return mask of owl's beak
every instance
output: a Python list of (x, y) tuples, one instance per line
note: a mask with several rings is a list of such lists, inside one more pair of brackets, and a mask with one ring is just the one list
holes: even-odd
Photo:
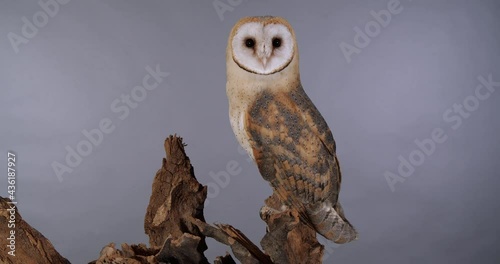
[(267, 63), (267, 57), (263, 57), (262, 59), (261, 57), (261, 62), (265, 70)]
[(270, 57), (271, 53), (267, 48), (265, 44), (262, 47), (261, 52), (259, 52), (258, 56), (264, 68), (265, 69), (267, 65), (268, 59)]

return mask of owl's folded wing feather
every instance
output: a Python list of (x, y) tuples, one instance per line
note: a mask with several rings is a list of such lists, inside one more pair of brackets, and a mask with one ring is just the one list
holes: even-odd
[(337, 197), (340, 180), (340, 171), (335, 155), (335, 144), (330, 131), (324, 120), (306, 95), (299, 92), (285, 93), (264, 93), (259, 97), (246, 115), (245, 126), (253, 153), (261, 174), (275, 188), (284, 188), (288, 196), (293, 196), (299, 199), (302, 203), (311, 204), (324, 201), (333, 197)]

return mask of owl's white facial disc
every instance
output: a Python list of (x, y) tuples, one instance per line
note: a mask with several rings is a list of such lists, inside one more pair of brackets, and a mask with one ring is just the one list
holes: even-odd
[(292, 35), (286, 26), (279, 24), (270, 24), (264, 25), (257, 22), (249, 22), (240, 27), (234, 36), (231, 43), (233, 52), (233, 60), (243, 69), (250, 72), (258, 74), (267, 75), (283, 70), (291, 62), (294, 55), (294, 43)]

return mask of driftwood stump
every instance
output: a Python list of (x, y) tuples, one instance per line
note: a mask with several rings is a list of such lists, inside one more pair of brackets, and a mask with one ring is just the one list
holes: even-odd
[(153, 182), (150, 200), (146, 213), (144, 227), (146, 233), (149, 237), (150, 246), (154, 248), (163, 247), (157, 258), (159, 260), (177, 259), (182, 263), (209, 263), (203, 254), (207, 248), (205, 237), (191, 220), (196, 219), (204, 222), (203, 208), (207, 193), (207, 187), (200, 184), (196, 179), (189, 159), (185, 153), (183, 144), (180, 138), (169, 137), (164, 144), (166, 155), (162, 162), (162, 166), (157, 172)]
[[(135, 245), (121, 244), (119, 250), (113, 242), (103, 247), (98, 259), (89, 263), (94, 264), (151, 264), (155, 263), (190, 264), (201, 264), (210, 263), (204, 254), (207, 246), (205, 241), (207, 237), (229, 246), (235, 258), (245, 264), (262, 263), (266, 264), (307, 263), (321, 263), (324, 248), (317, 240), (315, 231), (301, 222), (297, 211), (292, 210), (280, 211), (282, 204), (275, 194), (266, 199), (265, 204), (260, 214), (267, 225), (266, 234), (260, 243), (262, 250), (252, 242), (239, 230), (228, 224), (213, 225), (206, 223), (203, 214), (204, 204), (207, 194), (207, 187), (198, 182), (189, 159), (185, 152), (182, 138), (175, 136), (169, 136), (164, 143), (166, 158), (163, 158), (161, 167), (157, 172), (153, 182), (150, 200), (145, 216), (144, 229), (149, 238), (149, 247), (143, 244)], [(16, 220), (16, 257), (10, 257), (7, 246), (0, 249), (0, 263), (40, 263), (65, 264), (70, 262), (55, 251), (49, 240), (22, 220), (16, 208), (14, 213)], [(10, 200), (0, 197), (0, 234), (9, 234), (7, 228), (11, 210)], [(228, 252), (223, 256), (217, 257), (213, 263), (220, 264), (228, 264), (237, 263)]]
[[(207, 261), (202, 252), (206, 249), (205, 237), (210, 237), (220, 242), (230, 246), (236, 258), (243, 263), (320, 263), (323, 255), (323, 247), (316, 239), (316, 232), (301, 222), (296, 211), (290, 211), (278, 212), (282, 205), (277, 196), (273, 195), (266, 200), (266, 206), (275, 210), (269, 212), (261, 213), (261, 217), (268, 225), (268, 231), (261, 242), (264, 253), (237, 229), (229, 225), (222, 224), (214, 226), (205, 223), (203, 215), (203, 204), (206, 198), (207, 188), (197, 181), (192, 167), (184, 149), (181, 137), (171, 136), (165, 142), (166, 159), (163, 159), (162, 168), (157, 172), (153, 185), (153, 190), (146, 215), (145, 224), (146, 233), (150, 236), (150, 243), (153, 248), (162, 245), (164, 254), (161, 259), (174, 259), (180, 263), (206, 263)], [(233, 262), (229, 255), (217, 259), (218, 264), (227, 260), (229, 264)], [(186, 256), (192, 256), (189, 260)]]

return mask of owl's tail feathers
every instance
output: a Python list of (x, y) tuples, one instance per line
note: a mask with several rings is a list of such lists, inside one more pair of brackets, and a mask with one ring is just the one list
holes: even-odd
[(310, 220), (314, 226), (317, 232), (326, 238), (336, 243), (341, 244), (347, 243), (357, 239), (358, 237), (358, 233), (345, 217), (343, 210), (339, 202), (338, 201), (334, 207), (327, 205), (323, 205), (315, 209), (308, 210), (308, 214)]

